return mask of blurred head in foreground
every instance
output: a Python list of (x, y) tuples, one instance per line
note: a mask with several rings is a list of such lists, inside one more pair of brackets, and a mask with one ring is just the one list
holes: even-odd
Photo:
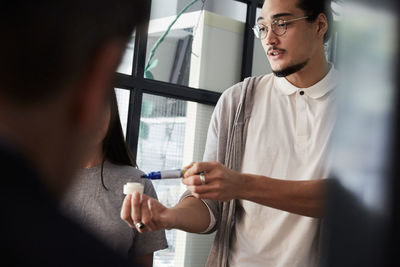
[(61, 1), (12, 1), (0, 9), (0, 29), (2, 33), (2, 40), (0, 44), (0, 141), (17, 152), (38, 171), (45, 187), (58, 198), (65, 188), (84, 157), (88, 142), (93, 137), (101, 122), (101, 112), (112, 87), (113, 74), (119, 63), (127, 42), (132, 34), (134, 27), (142, 17), (144, 1), (126, 0), (109, 1), (103, 0), (89, 1), (75, 0)]

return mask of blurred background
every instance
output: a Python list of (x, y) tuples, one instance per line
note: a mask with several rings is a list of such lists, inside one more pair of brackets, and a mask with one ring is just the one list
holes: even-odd
[(399, 149), (398, 137), (399, 105), (399, 40), (398, 1), (361, 1), (349, 0), (341, 2), (341, 18), (337, 26), (338, 35), (336, 65), (341, 74), (342, 83), (338, 90), (338, 118), (332, 144), (333, 156), (332, 184), (329, 189), (327, 215), (325, 219), (325, 226), (323, 266), (400, 266), (398, 255), (399, 190), (398, 173), (399, 167), (397, 153)]
[[(147, 22), (135, 30), (118, 70), (116, 88), (121, 119), (129, 146), (136, 156), (139, 168), (146, 172), (157, 170), (181, 168), (185, 164), (202, 159), (209, 120), (215, 105), (223, 91), (246, 77), (267, 74), (271, 72), (267, 59), (259, 41), (255, 39), (251, 30), (261, 10), (263, 0), (153, 0), (149, 2)], [(398, 1), (338, 0), (331, 3), (334, 14), (334, 34), (325, 48), (327, 58), (342, 74), (342, 82), (338, 92), (339, 113), (336, 130), (333, 136), (333, 177), (327, 200), (328, 204), (324, 235), (323, 266), (395, 266), (395, 243), (397, 246), (398, 190), (396, 153), (398, 148), (397, 110), (399, 81), (398, 28)], [(204, 266), (214, 236), (189, 234), (170, 229), (167, 233), (169, 248), (155, 254), (154, 267)], [(184, 189), (179, 180), (153, 181), (160, 201), (167, 206), (175, 205)]]

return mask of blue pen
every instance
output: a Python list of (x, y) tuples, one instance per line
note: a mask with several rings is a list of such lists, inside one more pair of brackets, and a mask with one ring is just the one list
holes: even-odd
[(187, 171), (184, 169), (177, 169), (173, 170), (166, 170), (151, 172), (147, 174), (142, 175), (141, 178), (145, 178), (153, 180), (164, 179), (173, 179), (182, 178), (184, 174)]

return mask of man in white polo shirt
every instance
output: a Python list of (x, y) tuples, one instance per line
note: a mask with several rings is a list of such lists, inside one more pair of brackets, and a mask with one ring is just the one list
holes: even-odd
[(155, 200), (143, 196), (141, 203), (139, 195), (127, 196), (122, 211), (122, 218), (132, 227), (139, 221), (147, 225), (140, 232), (174, 228), (197, 233), (217, 232), (206, 266), (228, 266), (232, 267), (253, 266), (295, 266), (310, 267), (318, 265), (319, 247), (318, 239), (320, 218), (323, 212), (324, 189), (329, 172), (328, 155), (329, 140), (334, 124), (335, 111), (333, 90), (337, 81), (337, 74), (332, 65), (327, 62), (324, 52), (324, 43), (329, 37), (328, 25), (331, 20), (330, 4), (323, 1), (299, 0), (266, 0), (253, 31), (261, 41), (274, 74), (248, 78), (225, 91), (218, 102), (212, 117), (207, 138), (204, 162), (194, 163), (188, 166), (183, 183), (188, 186), (188, 190), (176, 206), (168, 210)]

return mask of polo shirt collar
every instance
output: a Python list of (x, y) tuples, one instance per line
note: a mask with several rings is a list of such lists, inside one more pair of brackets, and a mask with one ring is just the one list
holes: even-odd
[(320, 98), (337, 86), (338, 82), (338, 74), (334, 67), (331, 63), (331, 68), (324, 78), (315, 84), (307, 88), (301, 88), (297, 87), (292, 84), (284, 77), (275, 77), (275, 84), (278, 89), (282, 95), (290, 95), (298, 91), (304, 91), (306, 95), (314, 99)]

